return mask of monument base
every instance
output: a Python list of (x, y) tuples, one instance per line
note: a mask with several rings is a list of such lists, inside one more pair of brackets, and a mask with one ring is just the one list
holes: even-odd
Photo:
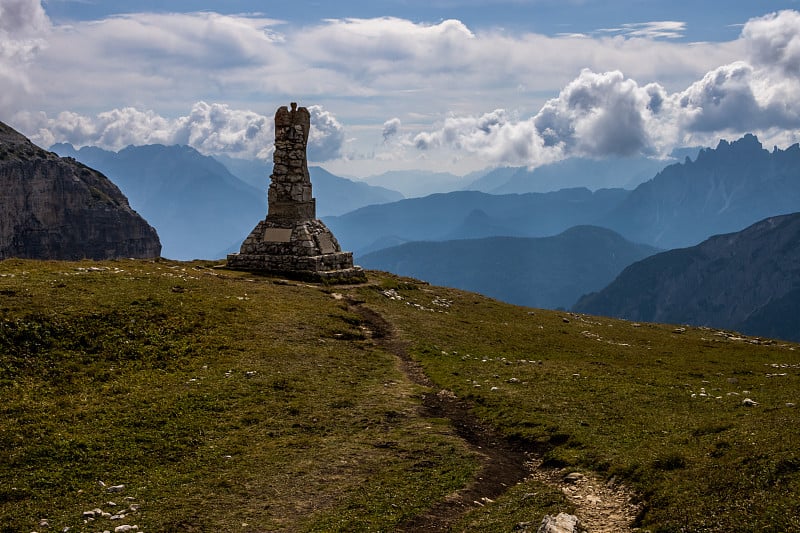
[(317, 281), (329, 283), (357, 283), (366, 281), (366, 276), (361, 268), (353, 265), (352, 253), (342, 251), (337, 240), (323, 222), (316, 219), (297, 221), (267, 216), (266, 220), (262, 220), (244, 241), (238, 254), (229, 254), (226, 262), (229, 268), (310, 281)]

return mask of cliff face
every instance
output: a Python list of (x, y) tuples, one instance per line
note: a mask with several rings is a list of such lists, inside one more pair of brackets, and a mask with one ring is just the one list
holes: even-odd
[(34, 145), (26, 138), (0, 121), (0, 259), (11, 257), (46, 259), (110, 259), (122, 257), (144, 258), (159, 257), (161, 245), (156, 231), (130, 207), (126, 198), (115, 185), (102, 174), (69, 158), (61, 158)]

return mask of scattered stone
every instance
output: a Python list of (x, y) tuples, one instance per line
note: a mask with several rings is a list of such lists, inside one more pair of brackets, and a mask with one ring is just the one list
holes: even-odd
[(754, 407), (760, 405), (755, 401), (749, 398), (746, 398), (742, 400), (742, 405), (746, 406), (747, 407)]
[(564, 481), (568, 483), (575, 483), (584, 479), (584, 475), (578, 472), (573, 472), (568, 474), (564, 477)]
[(136, 525), (129, 525), (124, 525), (118, 526), (114, 529), (114, 533), (127, 533), (133, 531), (138, 531), (138, 526)]
[(124, 483), (119, 485), (112, 486), (105, 489), (110, 493), (118, 493), (124, 491), (125, 487)]
[(679, 328), (675, 328), (672, 332), (676, 334), (681, 334), (687, 331), (685, 327), (677, 327)]

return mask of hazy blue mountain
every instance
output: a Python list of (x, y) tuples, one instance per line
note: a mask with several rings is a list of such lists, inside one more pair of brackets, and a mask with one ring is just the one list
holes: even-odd
[[(317, 217), (343, 214), (367, 205), (379, 204), (401, 200), (405, 197), (400, 192), (362, 182), (339, 177), (318, 166), (311, 166), (309, 171), (317, 206)], [(226, 156), (213, 156), (228, 168), (231, 173), (262, 191), (266, 191), (269, 184), (269, 177), (272, 172), (272, 164), (264, 161), (239, 159)]]
[(113, 152), (91, 147), (76, 150), (71, 145), (59, 144), (50, 148), (61, 156), (70, 156), (81, 162), (102, 172), (117, 185), (128, 198), (131, 206), (156, 228), (161, 239), (163, 256), (176, 259), (209, 258), (221, 258), (224, 251), (242, 241), (267, 211), (266, 192), (255, 188), (231, 174), (221, 163), (186, 146), (166, 146), (160, 145), (130, 146), (118, 152)]
[(595, 159), (573, 157), (538, 167), (532, 170), (525, 167), (501, 167), (474, 175), (473, 181), (463, 189), (499, 194), (538, 192), (550, 192), (565, 188), (584, 187), (594, 190), (605, 188), (619, 188), (632, 189), (654, 176), (661, 170), (670, 164), (684, 160), (686, 156), (695, 157), (702, 147), (675, 149), (667, 159), (655, 159), (642, 156)]
[(617, 276), (627, 265), (657, 252), (654, 248), (629, 242), (612, 231), (592, 226), (577, 226), (553, 237), (535, 238), (493, 237), (483, 239), (457, 240), (437, 242), (413, 242), (371, 253), (360, 258), (360, 264), (366, 268), (384, 270), (425, 280), (438, 285), (444, 285), (474, 291), (512, 303), (541, 308), (565, 308), (571, 306), (579, 296), (594, 288), (603, 287)]
[(521, 167), (502, 184), (486, 191), (495, 194), (502, 194), (536, 192), (548, 192), (573, 187), (586, 187), (592, 190), (604, 188), (619, 188), (632, 189), (641, 183), (650, 179), (665, 167), (676, 160), (661, 160), (644, 157), (593, 159), (576, 157), (563, 160), (529, 170), (525, 167)]
[(416, 198), (438, 193), (445, 193), (464, 189), (470, 182), (467, 178), (444, 172), (433, 172), (418, 170), (401, 171), (390, 171), (379, 175), (367, 177), (363, 181), (371, 185), (383, 187), (400, 192), (407, 198)]
[(317, 217), (340, 215), (357, 209), (364, 206), (382, 204), (397, 201), (404, 199), (404, 195), (400, 192), (358, 181), (351, 180), (337, 176), (320, 167), (310, 167), (309, 171), (317, 204)]
[[(464, 186), (464, 190), (471, 190), (490, 193), (502, 187), (517, 173), (528, 170), (525, 167), (499, 167), (483, 173), (476, 178), (470, 181), (468, 185)], [(536, 191), (524, 191), (527, 192), (538, 192)]]
[(446, 240), (456, 236), (463, 238), (481, 236), (498, 231), (503, 236), (536, 237), (555, 235), (572, 226), (593, 223), (613, 210), (631, 192), (619, 189), (598, 190), (594, 192), (582, 188), (565, 190), (549, 193), (534, 193), (519, 195), (494, 195), (473, 191), (461, 191), (409, 199), (377, 206), (368, 206), (338, 217), (328, 217), (324, 219), (344, 248), (354, 251), (356, 256), (401, 242), (427, 240)]
[(669, 166), (648, 181), (640, 185), (608, 216), (598, 221), (599, 225), (613, 229), (632, 241), (648, 243), (663, 248), (675, 248), (697, 244), (712, 235), (737, 231), (757, 221), (770, 216), (800, 211), (800, 147), (796, 144), (785, 150), (766, 151), (754, 135), (747, 135), (734, 142), (721, 141), (716, 149), (702, 149), (694, 161), (688, 158), (684, 162)]
[(660, 253), (629, 266), (614, 281), (601, 291), (584, 296), (574, 307), (574, 311), (626, 318), (631, 320), (700, 325), (738, 330), (744, 333), (800, 341), (800, 213), (764, 219), (740, 232), (712, 237), (697, 246)]

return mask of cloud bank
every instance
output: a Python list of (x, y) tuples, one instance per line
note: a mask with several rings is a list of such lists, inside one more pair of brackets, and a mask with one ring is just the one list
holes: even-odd
[[(107, 111), (92, 117), (70, 112), (63, 112), (52, 118), (43, 113), (19, 113), (15, 117), (21, 128), (30, 133), (31, 140), (45, 148), (59, 142), (66, 142), (78, 147), (90, 145), (117, 151), (129, 145), (163, 144), (168, 145), (177, 144), (190, 146), (205, 154), (227, 154), (234, 157), (267, 159), (272, 155), (274, 136), (274, 118), (251, 111), (231, 109), (228, 105), (197, 102), (187, 115), (168, 120), (150, 109), (145, 111), (130, 107)], [(309, 139), (309, 159), (319, 162), (340, 157), (344, 138), (344, 130), (336, 117), (319, 106), (309, 106), (312, 128)]]
[(619, 71), (597, 72), (585, 69), (554, 98), (547, 101), (535, 115), (525, 120), (513, 120), (503, 109), (477, 116), (448, 117), (436, 130), (419, 133), (414, 140), (419, 150), (430, 150), (446, 146), (458, 151), (474, 152), (497, 163), (537, 165), (566, 156), (596, 157), (641, 155), (665, 156), (676, 146), (713, 143), (721, 136), (757, 132), (766, 140), (800, 141), (800, 13), (784, 11), (748, 21), (741, 34), (749, 55), (746, 59), (717, 67), (681, 91), (670, 92), (659, 83), (640, 84)]
[[(272, 117), (251, 109), (269, 109), (293, 100), (309, 105), (313, 124), (308, 155), (316, 161), (367, 159), (439, 161), (442, 166), (467, 157), (481, 164), (538, 165), (573, 155), (593, 157), (635, 155), (663, 156), (676, 146), (716, 143), (717, 138), (751, 132), (777, 143), (796, 142), (800, 135), (800, 12), (782, 11), (747, 21), (738, 40), (725, 43), (680, 43), (686, 25), (679, 21), (646, 22), (599, 30), (590, 36), (549, 36), (493, 30), (474, 31), (456, 19), (432, 24), (392, 18), (326, 20), (300, 28), (260, 15), (222, 15), (215, 13), (136, 13), (68, 25), (52, 24), (38, 0), (2, 0), (0, 7), (0, 114), (45, 147), (57, 141), (117, 150), (129, 144), (188, 144), (205, 153), (267, 158), (272, 148)], [(360, 141), (367, 147), (358, 155), (352, 145)], [(345, 136), (345, 123), (356, 131)]]

